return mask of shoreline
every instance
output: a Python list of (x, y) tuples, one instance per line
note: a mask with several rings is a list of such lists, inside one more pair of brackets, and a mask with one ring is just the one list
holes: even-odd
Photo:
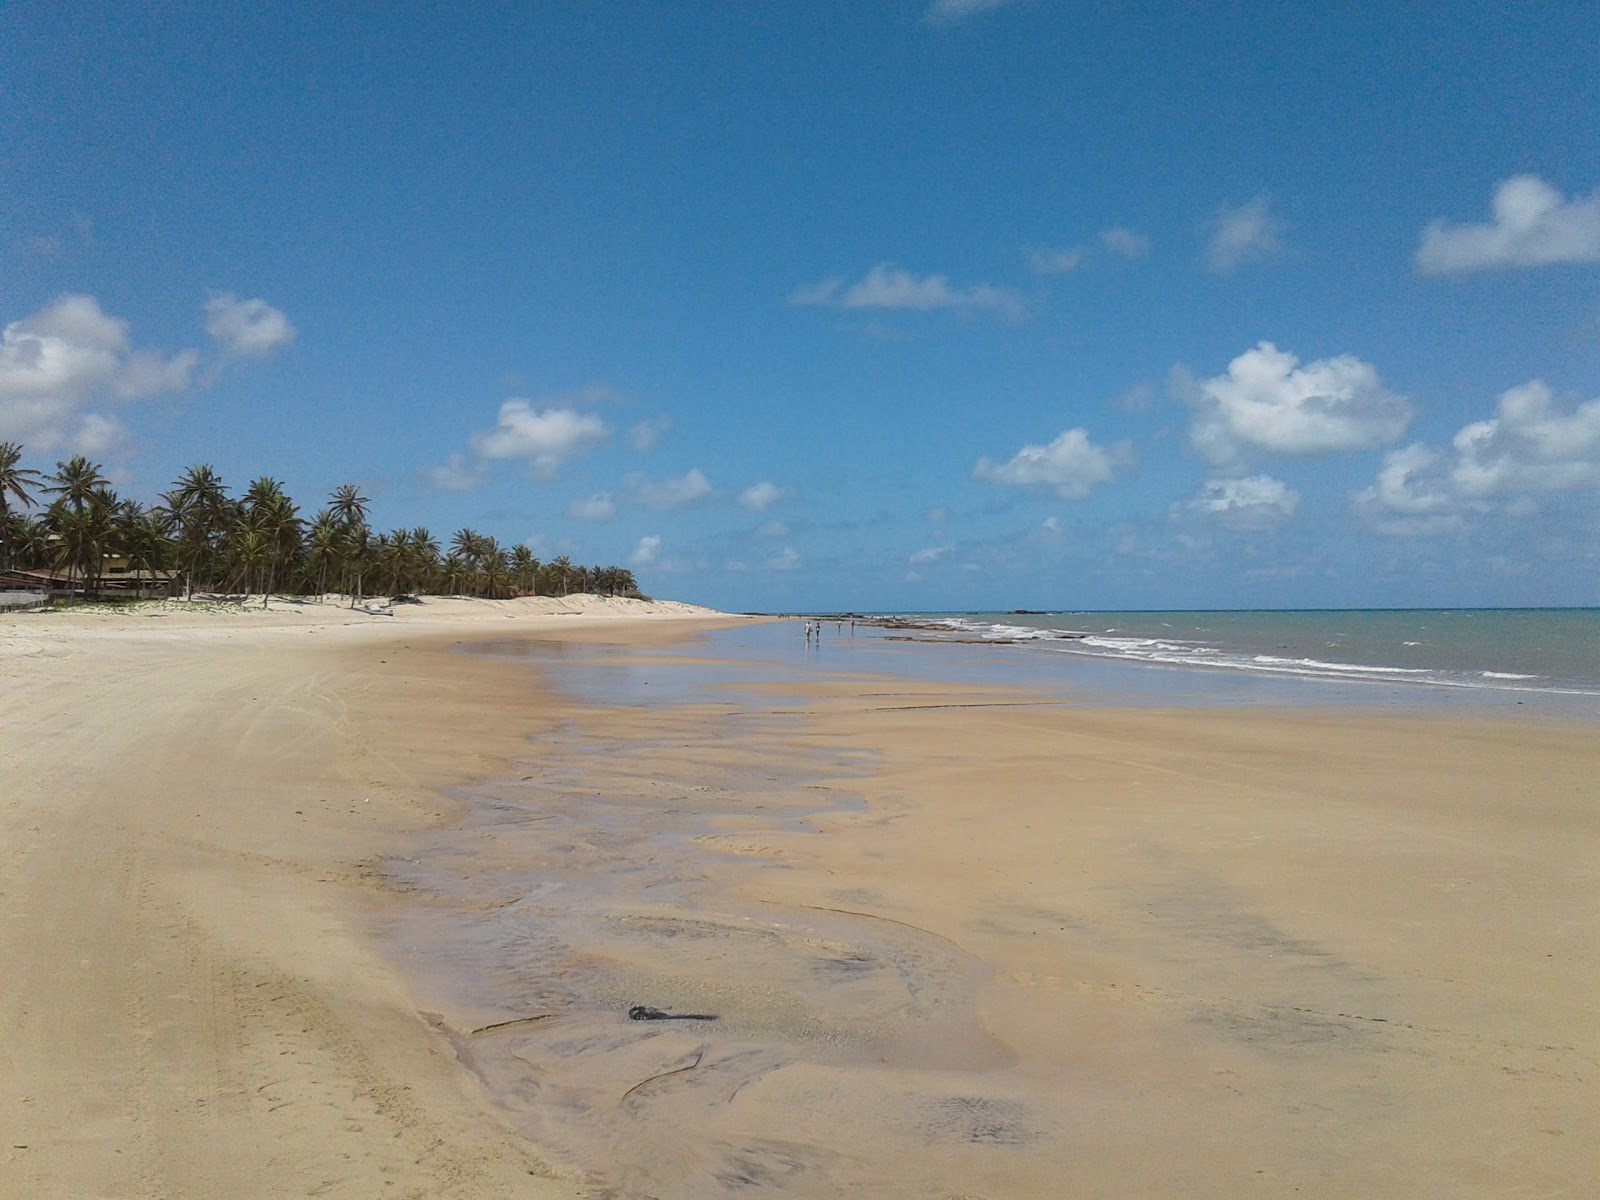
[[(1080, 1195), (1189, 1194), (1263, 1183), (1317, 1195), (1500, 1195), (1575, 1187), (1595, 1120), (1581, 1100), (1597, 1051), (1587, 983), (1600, 959), (1578, 913), (1592, 896), (1596, 816), (1583, 788), (1600, 770), (1590, 731), (1539, 721), (1305, 711), (1107, 709), (947, 681), (842, 677), (827, 663), (808, 681), (737, 687), (738, 702), (630, 708), (571, 699), (528, 664), (454, 650), (504, 633), (498, 623), (402, 624), (385, 618), (359, 625), (203, 636), (63, 630), (53, 656), (1, 659), (0, 766), (16, 778), (41, 730), (60, 766), (0, 810), (8, 911), (0, 957), (18, 983), (1, 1004), (22, 1036), (0, 1059), (22, 1150), (0, 1151), (9, 1194), (368, 1195), (379, 1177), (439, 1195), (582, 1195), (590, 1183), (665, 1195), (713, 1195), (741, 1172), (786, 1195), (827, 1195), (835, 1185), (1039, 1195), (1069, 1179)], [(740, 618), (631, 622), (562, 618), (517, 635), (652, 644)], [(629, 1025), (627, 1000), (684, 1012), (709, 997), (722, 1017), (714, 1031)], [(482, 971), (515, 1005), (451, 995), (427, 936), (453, 947), (455, 978)], [(698, 1055), (695, 1066), (621, 1098), (561, 1090), (564, 1077), (641, 1082)], [(30, 677), (87, 692), (18, 704), (19, 660)], [(658, 1163), (637, 1163), (640, 1129), (669, 1135)], [(611, 1049), (585, 1060), (550, 1047), (598, 1037)], [(646, 683), (681, 670), (652, 650)], [(177, 675), (192, 694), (169, 698), (155, 680)], [(536, 1013), (527, 987), (559, 983)]]

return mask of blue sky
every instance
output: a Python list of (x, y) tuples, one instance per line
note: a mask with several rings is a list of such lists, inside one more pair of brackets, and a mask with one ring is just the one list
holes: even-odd
[(1600, 566), (1600, 4), (1076, 4), (1044, 0), (838, 3), (634, 3), (611, 5), (6, 5), (0, 21), (0, 440), (21, 441), (34, 467), (89, 452), (126, 493), (152, 502), (186, 467), (208, 461), (234, 486), (270, 473), (311, 513), (338, 483), (361, 483), (379, 528), (424, 525), (445, 539), (462, 526), (586, 562), (631, 563), (647, 592), (735, 609), (1596, 604)]

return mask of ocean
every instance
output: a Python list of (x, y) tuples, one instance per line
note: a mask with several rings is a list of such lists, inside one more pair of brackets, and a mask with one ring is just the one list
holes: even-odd
[(1454, 609), (1448, 610), (1176, 611), (1158, 612), (980, 612), (895, 614), (872, 618), (889, 632), (921, 639), (1020, 647), (1042, 654), (1238, 674), (1263, 678), (1280, 677), (1600, 700), (1600, 609)]
[(759, 692), (764, 704), (804, 704), (818, 675), (836, 671), (932, 681), (1023, 687), (1091, 704), (1159, 706), (1365, 707), (1383, 709), (1453, 708), (1600, 721), (1600, 609), (1482, 610), (1412, 610), (1089, 612), (922, 612), (823, 617), (821, 638), (806, 639), (801, 616), (695, 634), (688, 661), (674, 648), (635, 648), (620, 656), (603, 647), (528, 639), (476, 646), (477, 651), (541, 659), (540, 667), (576, 698), (606, 704), (750, 703)]

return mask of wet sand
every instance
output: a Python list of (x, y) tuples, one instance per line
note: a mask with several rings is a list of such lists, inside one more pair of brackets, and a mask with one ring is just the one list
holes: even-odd
[[(672, 704), (594, 705), (560, 694), (532, 660), (455, 652), (491, 632), (369, 625), (349, 630), (62, 633), (0, 660), (0, 769), (22, 785), (0, 802), (5, 899), (0, 1017), (20, 1033), (0, 1051), (0, 1092), (12, 1145), (0, 1147), (0, 1191), (13, 1195), (327, 1195), (906, 1196), (1585, 1196), (1593, 1177), (1600, 975), (1600, 741), (1593, 726), (1388, 712), (1104, 709), (991, 687), (824, 674)], [(645, 622), (543, 629), (539, 636), (623, 647), (685, 626)], [(632, 1006), (715, 1020), (629, 1020)], [(673, 668), (652, 656), (640, 686)]]
[[(1103, 710), (1000, 689), (838, 676), (762, 690), (730, 685), (726, 704), (573, 707), (506, 781), (466, 791), (469, 818), (384, 869), (391, 884), (418, 898), (389, 931), (432, 1018), (520, 1129), (556, 1162), (623, 1196), (963, 1196), (1296, 1194), (1334, 1196), (1583, 1195), (1600, 1135), (1593, 1090), (1600, 1051), (1596, 1013), (1600, 742), (1593, 727), (1397, 713)], [(672, 692), (671, 664), (653, 658), (632, 683)], [(718, 1020), (631, 1022), (632, 1005)], [(704, 681), (718, 672), (691, 647), (680, 669)]]

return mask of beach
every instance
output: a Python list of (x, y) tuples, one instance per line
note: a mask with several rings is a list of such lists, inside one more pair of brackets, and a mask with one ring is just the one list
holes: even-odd
[[(1583, 1196), (1592, 1178), (1596, 1116), (1600, 741), (1591, 722), (1427, 710), (1125, 706), (920, 671), (915, 678), (821, 657), (734, 670), (690, 635), (737, 621), (683, 608), (440, 602), (385, 618), (327, 611), (131, 619), (49, 613), (6, 618), (0, 661), (2, 1017), (14, 1033), (0, 1051), (0, 1189), (8, 1196), (717, 1196), (752, 1190), (795, 1196)], [(622, 680), (589, 693), (576, 678)]]

